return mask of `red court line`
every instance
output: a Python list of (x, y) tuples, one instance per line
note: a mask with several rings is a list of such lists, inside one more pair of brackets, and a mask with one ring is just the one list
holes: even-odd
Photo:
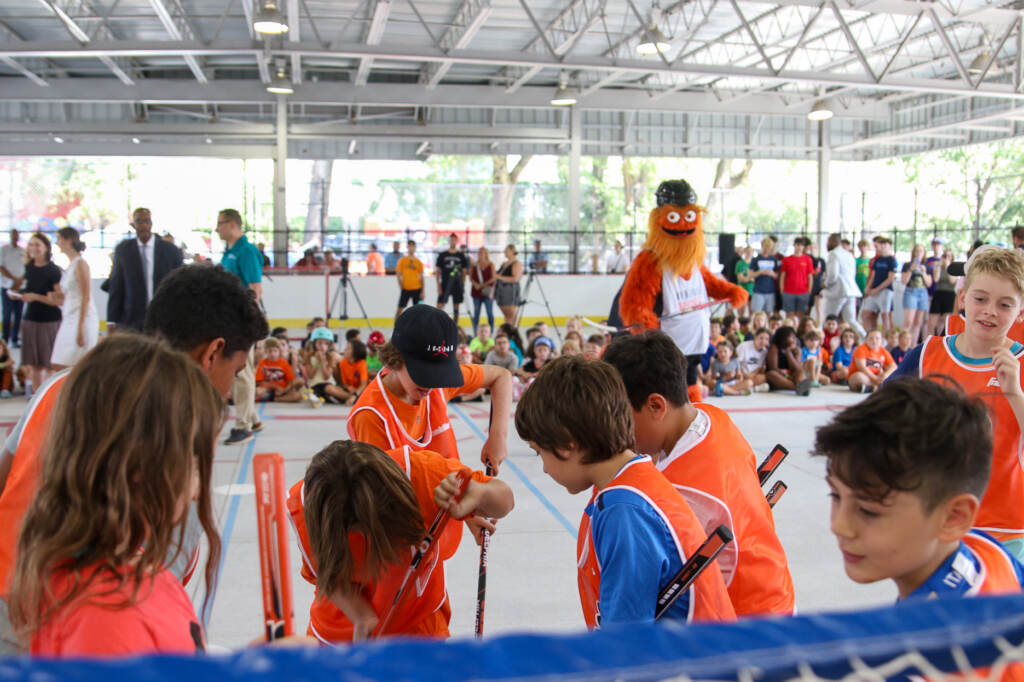
[(797, 406), (750, 408), (722, 408), (728, 413), (761, 413), (784, 412), (824, 411), (838, 411), (844, 409), (844, 405), (820, 405), (818, 406), (809, 406), (807, 407)]

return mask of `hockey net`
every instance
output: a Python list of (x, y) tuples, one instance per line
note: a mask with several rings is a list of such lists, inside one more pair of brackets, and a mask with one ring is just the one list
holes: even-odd
[(441, 642), (407, 639), (382, 640), (356, 646), (299, 650), (255, 648), (224, 656), (152, 657), (115, 661), (49, 661), (12, 658), (0, 660), (0, 680), (176, 680), (229, 682), (235, 680), (413, 680), (425, 682), (456, 680), (577, 680), (584, 681), (735, 680), (739, 682), (804, 680), (983, 679), (1024, 680), (1024, 595), (953, 600), (936, 600), (856, 612), (745, 620), (728, 625), (656, 625), (610, 628), (595, 633), (554, 634), (506, 634), (480, 640), (462, 639)]

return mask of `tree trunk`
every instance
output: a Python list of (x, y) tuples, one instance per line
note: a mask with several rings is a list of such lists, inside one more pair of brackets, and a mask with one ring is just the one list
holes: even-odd
[(747, 159), (738, 173), (732, 175), (732, 159), (723, 159), (718, 160), (713, 188), (722, 189), (733, 189), (743, 184), (748, 180), (753, 164), (753, 160)]
[(323, 247), (324, 238), (326, 233), (329, 204), (329, 196), (333, 164), (333, 160), (316, 160), (313, 165), (309, 189), (309, 197), (305, 227), (303, 238), (303, 243), (307, 243), (311, 240), (317, 239)]
[(511, 208), (515, 193), (515, 187), (522, 172), (533, 157), (528, 155), (521, 156), (515, 166), (509, 171), (506, 155), (492, 155), (492, 198), (490, 234), (494, 235), (494, 242), (500, 246), (508, 242), (510, 227)]

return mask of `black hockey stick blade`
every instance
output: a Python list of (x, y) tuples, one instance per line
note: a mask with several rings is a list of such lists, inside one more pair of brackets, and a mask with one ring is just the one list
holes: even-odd
[(789, 453), (787, 449), (780, 444), (776, 444), (771, 451), (765, 458), (758, 467), (757, 472), (759, 480), (759, 484), (762, 485), (769, 479)]
[(766, 496), (767, 501), (770, 508), (773, 508), (778, 501), (783, 495), (787, 491), (788, 487), (784, 482), (780, 480), (773, 485)]
[(658, 595), (654, 616), (655, 620), (659, 619), (692, 584), (728, 544), (733, 541), (733, 533), (724, 525), (720, 525), (708, 537), (686, 562), (681, 569), (665, 588)]

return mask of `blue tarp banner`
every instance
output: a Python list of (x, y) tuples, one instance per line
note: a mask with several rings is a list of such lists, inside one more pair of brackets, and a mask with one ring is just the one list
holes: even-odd
[(913, 650), (924, 654), (938, 669), (956, 671), (950, 648), (960, 645), (974, 666), (990, 665), (1000, 653), (993, 642), (1000, 636), (1017, 646), (1024, 640), (1024, 596), (929, 601), (857, 612), (749, 620), (727, 625), (646, 625), (567, 635), (522, 634), (497, 636), (483, 640), (459, 639), (445, 642), (405, 639), (395, 639), (337, 648), (283, 649), (260, 647), (225, 656), (177, 657), (147, 657), (117, 660), (64, 661), (12, 658), (0, 661), (0, 680), (129, 681), (183, 680), (188, 682), (372, 680), (434, 682), (457, 680), (659, 680), (680, 675), (701, 679), (736, 679), (739, 670), (750, 669), (759, 681), (783, 680), (796, 675), (799, 663), (808, 663), (819, 676), (837, 678), (851, 671), (848, 659), (855, 655), (872, 667)]

